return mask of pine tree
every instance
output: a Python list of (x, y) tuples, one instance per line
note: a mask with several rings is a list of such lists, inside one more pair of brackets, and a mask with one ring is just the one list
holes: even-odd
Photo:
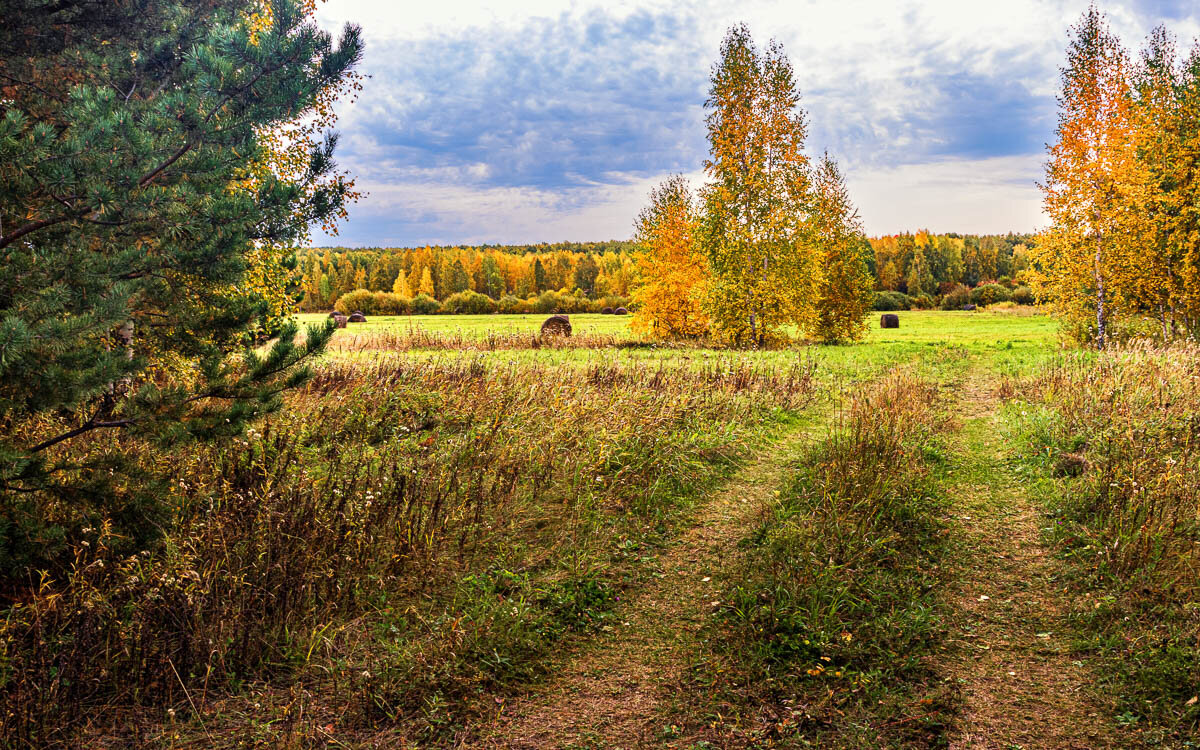
[(914, 252), (912, 259), (909, 265), (909, 272), (906, 280), (907, 294), (911, 296), (930, 295), (936, 292), (936, 286), (927, 256), (925, 248), (919, 246)]
[(582, 290), (589, 297), (594, 297), (596, 282), (600, 269), (594, 258), (589, 254), (584, 254), (576, 264), (573, 276), (575, 287)]
[(455, 259), (450, 268), (447, 290), (449, 295), (465, 291), (470, 288), (470, 279), (463, 264), (461, 259)]
[(47, 3), (36, 0), (9, 0), (0, 34), (0, 356), (0, 498), (5, 518), (0, 565), (51, 564), (53, 545), (28, 545), (25, 531), (56, 519), (120, 519), (118, 530), (134, 545), (159, 528), (163, 492), (134, 454), (149, 447), (238, 434), (247, 422), (280, 406), (280, 392), (304, 380), (303, 359), (323, 348), (333, 329), (312, 326), (303, 345), (294, 324), (286, 324), (265, 354), (247, 346), (254, 323), (269, 312), (266, 300), (241, 291), (256, 247), (293, 244), (312, 224), (340, 213), (349, 188), (333, 171), (334, 137), (317, 142), (298, 178), (248, 171), (268, 150), (262, 135), (307, 116), (320, 96), (347, 76), (362, 54), (358, 29), (348, 26), (337, 45), (294, 2), (276, 1), (267, 27), (250, 29), (244, 3), (134, 0), (122, 3)]
[(481, 264), (482, 292), (497, 300), (504, 295), (505, 289), (504, 279), (494, 256), (490, 254), (484, 257)]
[(704, 303), (715, 333), (737, 344), (757, 346), (780, 335), (782, 326), (795, 325), (807, 330), (813, 324), (820, 273), (808, 215), (811, 207), (809, 162), (803, 151), (806, 129), (791, 65), (779, 44), (772, 42), (763, 55), (757, 50), (745, 25), (730, 29), (722, 44), (720, 60), (712, 71), (706, 123), (711, 154), (704, 165), (711, 181), (702, 192), (703, 218), (698, 238), (712, 274)]
[(548, 283), (545, 269), (539, 257), (534, 262), (533, 268), (534, 288), (533, 290), (536, 295), (548, 289)]

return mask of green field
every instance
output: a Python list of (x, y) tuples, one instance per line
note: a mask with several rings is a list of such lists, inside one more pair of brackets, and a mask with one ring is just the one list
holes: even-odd
[[(912, 311), (899, 313), (902, 323), (899, 329), (879, 329), (879, 315), (872, 315), (869, 338), (858, 346), (896, 343), (951, 344), (971, 347), (1001, 345), (1041, 347), (1057, 340), (1057, 324), (1044, 315), (1016, 314), (1009, 312), (968, 312)], [(491, 333), (536, 333), (547, 315), (407, 315), (403, 316), (373, 316), (365, 323), (350, 324), (338, 336), (415, 328), (436, 332), (450, 332), (481, 336)], [(629, 327), (633, 317), (593, 314), (570, 315), (574, 333), (622, 335), (634, 336)], [(313, 313), (297, 316), (302, 323), (319, 322), (327, 316)]]

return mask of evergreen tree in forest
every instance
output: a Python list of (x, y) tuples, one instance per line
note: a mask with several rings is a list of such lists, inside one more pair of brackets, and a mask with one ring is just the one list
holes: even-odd
[(301, 344), (294, 324), (283, 325), (275, 344), (260, 352), (248, 334), (267, 311), (266, 300), (244, 293), (247, 256), (261, 246), (295, 244), (312, 223), (328, 221), (340, 213), (350, 187), (333, 169), (334, 136), (318, 142), (297, 178), (254, 169), (269, 147), (266, 133), (311, 114), (323, 92), (345, 80), (362, 54), (359, 30), (348, 25), (337, 42), (310, 22), (296, 1), (271, 2), (266, 22), (235, 1), (132, 0), (124, 2), (9, 0), (0, 25), (0, 419), (0, 564), (12, 573), (32, 564), (50, 566), (69, 530), (110, 520), (130, 545), (141, 543), (163, 523), (160, 500), (170, 495), (153, 480), (153, 460), (138, 460), (142, 451), (239, 433), (248, 421), (279, 407), (281, 392), (305, 380), (304, 358), (323, 349), (332, 328), (312, 326)]
[(548, 289), (546, 272), (540, 258), (535, 260), (533, 268), (534, 282), (534, 293), (538, 294)]
[(576, 264), (574, 274), (574, 287), (580, 289), (589, 297), (594, 297), (597, 278), (600, 272), (599, 266), (590, 254), (584, 254)]

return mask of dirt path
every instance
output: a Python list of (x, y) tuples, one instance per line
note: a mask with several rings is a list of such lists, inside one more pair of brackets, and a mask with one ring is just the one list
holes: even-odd
[(620, 613), (621, 619), (614, 629), (586, 646), (583, 652), (565, 657), (560, 672), (539, 691), (508, 706), (477, 748), (631, 748), (657, 745), (659, 704), (669, 697), (663, 692), (678, 683), (685, 664), (680, 655), (692, 633), (702, 626), (716, 599), (716, 585), (710, 580), (736, 552), (736, 543), (745, 533), (749, 521), (782, 484), (787, 467), (811, 432), (802, 425), (767, 447), (696, 510), (694, 526), (658, 558), (651, 582), (633, 596)]
[(1068, 596), (1055, 582), (1056, 566), (1041, 541), (1040, 526), (1044, 521), (1017, 472), (1005, 460), (1009, 452), (998, 416), (997, 382), (978, 367), (969, 372), (961, 389), (959, 411), (964, 426), (955, 441), (956, 456), (947, 487), (951, 491), (954, 532), (962, 542), (958, 575), (947, 593), (954, 615), (943, 671), (961, 687), (965, 705), (950, 748), (1044, 749), (1117, 747), (1104, 731), (1104, 712), (1086, 693), (1092, 677), (1083, 657), (1072, 653), (1066, 616)]

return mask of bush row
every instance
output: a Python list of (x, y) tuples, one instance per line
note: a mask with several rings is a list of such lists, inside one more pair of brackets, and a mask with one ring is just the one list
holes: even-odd
[(630, 307), (630, 299), (618, 296), (610, 296), (595, 300), (568, 292), (548, 291), (527, 299), (506, 295), (497, 301), (487, 295), (468, 290), (454, 294), (441, 302), (425, 294), (410, 298), (386, 292), (376, 292), (360, 289), (344, 295), (337, 300), (333, 308), (344, 314), (360, 311), (367, 315), (489, 314), (493, 313), (516, 314), (593, 313)]
[(939, 306), (944, 310), (959, 310), (969, 304), (979, 307), (984, 307), (1001, 302), (1011, 302), (1023, 305), (1031, 305), (1037, 302), (1029, 286), (1018, 286), (1012, 289), (998, 283), (988, 283), (972, 288), (959, 284), (950, 288), (941, 297), (940, 302), (929, 295), (910, 296), (899, 291), (880, 291), (875, 293), (874, 310), (879, 311), (899, 311), (915, 309), (931, 309)]

